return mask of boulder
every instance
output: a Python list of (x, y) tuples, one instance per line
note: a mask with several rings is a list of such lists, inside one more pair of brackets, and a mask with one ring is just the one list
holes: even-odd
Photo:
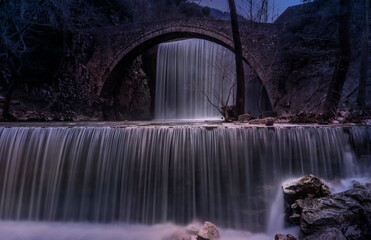
[(369, 184), (363, 185), (359, 184), (355, 184), (353, 189), (343, 192), (316, 198), (310, 198), (308, 197), (296, 200), (294, 204), (291, 205), (291, 210), (293, 213), (290, 218), (295, 224), (299, 225), (304, 236), (303, 239), (308, 240), (335, 240), (371, 239), (371, 187)]
[(371, 188), (357, 188), (359, 187), (353, 189), (321, 198), (301, 201), (298, 205), (301, 212), (300, 228), (305, 235), (311, 235), (320, 232), (329, 232), (328, 229), (341, 229), (343, 234), (346, 239), (366, 239), (366, 235), (370, 234), (371, 228)]
[(297, 238), (290, 234), (285, 235), (283, 234), (276, 234), (275, 239), (276, 240), (298, 240)]
[(291, 205), (296, 202), (295, 201), (299, 199), (312, 198), (317, 198), (326, 196), (331, 193), (328, 186), (324, 184), (322, 180), (315, 176), (311, 174), (306, 176), (302, 177), (296, 181), (284, 184), (283, 189), (285, 201)]
[(219, 232), (217, 228), (213, 223), (209, 222), (206, 221), (202, 227), (199, 231), (197, 235), (197, 240), (213, 240), (220, 239), (220, 237)]
[(250, 115), (252, 114), (246, 113), (238, 116), (238, 121), (243, 122), (247, 122), (253, 119), (254, 118)]

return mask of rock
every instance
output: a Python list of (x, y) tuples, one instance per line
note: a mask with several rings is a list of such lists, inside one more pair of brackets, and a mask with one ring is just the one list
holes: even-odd
[(347, 240), (339, 229), (332, 229), (326, 232), (319, 232), (315, 234), (308, 236), (306, 236), (302, 239), (305, 240)]
[(276, 240), (297, 240), (297, 238), (290, 234), (285, 235), (283, 234), (276, 234), (275, 239)]
[(266, 123), (264, 124), (267, 126), (273, 126), (275, 121), (274, 119), (268, 119)]
[(247, 122), (253, 119), (254, 118), (250, 115), (252, 114), (246, 113), (238, 116), (238, 121), (243, 122)]
[(224, 117), (226, 122), (229, 122), (236, 121), (238, 117), (237, 114), (237, 110), (235, 105), (231, 106), (222, 106), (220, 109), (223, 114)]
[(274, 118), (264, 118), (262, 119), (254, 119), (249, 121), (249, 124), (262, 124), (270, 126), (273, 125), (276, 119)]
[(322, 182), (323, 181), (313, 175), (310, 174), (301, 178), (296, 181), (284, 184), (283, 187), (284, 197), (287, 203), (292, 204), (298, 199), (313, 198), (323, 197), (328, 195), (331, 193), (328, 186)]
[[(368, 185), (360, 185), (356, 184), (356, 188), (340, 193), (329, 195), (323, 197), (311, 199), (312, 198), (298, 199), (292, 206), (292, 211), (296, 214), (300, 215), (299, 224), (302, 232), (307, 240), (329, 240), (334, 239), (338, 240), (345, 239), (370, 239), (371, 227), (371, 187)], [(294, 219), (298, 219), (296, 215)]]
[(219, 232), (217, 228), (213, 223), (209, 222), (206, 221), (202, 227), (199, 231), (197, 235), (197, 240), (212, 240), (219, 239), (220, 237)]

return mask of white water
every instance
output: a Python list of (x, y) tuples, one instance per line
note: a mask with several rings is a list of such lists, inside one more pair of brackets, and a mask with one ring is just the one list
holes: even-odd
[[(235, 93), (235, 64), (234, 53), (218, 44), (209, 41), (197, 39), (185, 40), (161, 44), (158, 46), (156, 78), (155, 111), (155, 119), (160, 120), (193, 119), (221, 119), (221, 115), (213, 105), (220, 107), (222, 105), (234, 105)], [(258, 116), (258, 106), (260, 87), (260, 82), (247, 71), (248, 65), (244, 62), (246, 85), (246, 112), (250, 111), (253, 115)], [(264, 111), (269, 109), (268, 101), (264, 90), (262, 100), (262, 107)], [(207, 100), (207, 96), (212, 103)]]
[(158, 47), (157, 62), (156, 90), (155, 107), (155, 119), (203, 119), (201, 118), (217, 119), (221, 117), (216, 108), (211, 105), (204, 94), (206, 94), (215, 105), (220, 106), (215, 97), (216, 96), (229, 105), (233, 105), (234, 93), (233, 89), (231, 93), (230, 100), (227, 101), (229, 91), (235, 79), (234, 62), (234, 57), (233, 53), (221, 46), (205, 40), (192, 39), (180, 41), (160, 44)]
[(267, 231), (268, 234), (272, 234), (281, 233), (282, 229), (284, 229), (284, 218), (285, 214), (284, 205), (284, 201), (283, 192), (281, 188), (280, 187), (277, 191), (276, 196), (270, 208), (268, 220)]
[(326, 181), (326, 183), (330, 188), (331, 193), (336, 193), (343, 192), (349, 190), (353, 188), (354, 184), (358, 183), (362, 185), (369, 184), (371, 184), (371, 178), (369, 177), (351, 177), (353, 178), (338, 179), (340, 180), (330, 181)]
[[(158, 224), (151, 226), (145, 225), (123, 224), (104, 224), (82, 223), (43, 222), (29, 222), (23, 221), (19, 222), (9, 221), (0, 221), (0, 239), (5, 240), (89, 240), (163, 240), (167, 238), (175, 232), (184, 230), (184, 226), (181, 226), (169, 223), (165, 224)], [(271, 240), (272, 236), (264, 234), (253, 234), (249, 232), (219, 228), (221, 239), (226, 240)]]

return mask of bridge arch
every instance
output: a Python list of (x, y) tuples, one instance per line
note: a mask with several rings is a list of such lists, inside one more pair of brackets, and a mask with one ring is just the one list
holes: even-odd
[[(145, 33), (136, 38), (133, 38), (131, 42), (126, 44), (123, 44), (121, 49), (118, 49), (116, 54), (106, 68), (101, 78), (101, 86), (98, 90), (98, 95), (102, 97), (109, 96), (114, 90), (118, 83), (118, 79), (123, 75), (126, 68), (131, 62), (143, 52), (163, 42), (185, 38), (197, 38), (207, 40), (221, 45), (234, 52), (234, 43), (231, 34), (227, 35), (226, 33), (209, 29), (200, 25), (196, 27), (192, 26), (176, 25), (157, 29)], [(243, 51), (243, 60), (251, 66), (256, 72), (260, 80), (267, 90), (268, 97), (272, 105), (272, 99), (269, 90), (266, 85), (266, 78), (264, 70), (260, 64), (259, 66), (259, 61), (254, 58), (254, 54), (252, 54), (245, 48)]]

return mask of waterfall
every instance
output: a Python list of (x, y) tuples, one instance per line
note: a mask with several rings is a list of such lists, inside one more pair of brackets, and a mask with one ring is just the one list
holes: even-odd
[[(156, 75), (155, 114), (155, 119), (160, 120), (193, 119), (219, 119), (222, 117), (216, 107), (221, 107), (222, 105), (234, 105), (235, 97), (235, 60), (234, 53), (220, 45), (206, 40), (193, 39), (164, 43), (158, 45)], [(244, 62), (245, 78), (245, 112), (249, 112), (256, 117), (259, 117), (259, 100), (263, 111), (270, 111), (271, 107), (269, 101), (265, 88), (261, 88), (261, 83), (254, 72), (249, 65)]]
[(235, 71), (234, 56), (232, 52), (220, 45), (205, 40), (193, 39), (160, 44), (158, 48), (156, 78), (155, 115), (155, 119), (187, 119), (222, 118), (218, 111), (207, 99), (207, 96), (213, 104), (217, 106), (221, 106), (220, 101), (225, 104), (232, 105), (235, 97), (233, 87), (235, 76)]
[(191, 126), (143, 126), (122, 128), (116, 127), (0, 127), (0, 219), (7, 220), (102, 222), (116, 222), (149, 224), (169, 222), (184, 224), (196, 220), (209, 220), (222, 227), (263, 231), (267, 226), (268, 212), (280, 183), (285, 179), (311, 173), (327, 179), (354, 176), (363, 172), (352, 165), (357, 161), (355, 149), (352, 143), (365, 141), (361, 138), (366, 138), (368, 129), (332, 127), (213, 127)]

